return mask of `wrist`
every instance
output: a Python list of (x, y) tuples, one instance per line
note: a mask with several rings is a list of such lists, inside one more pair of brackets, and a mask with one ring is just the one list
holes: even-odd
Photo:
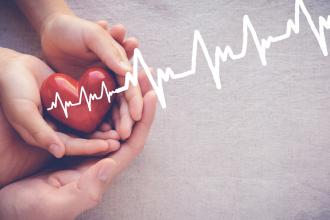
[(40, 34), (42, 29), (46, 24), (50, 17), (51, 17), (57, 14), (67, 14), (74, 15), (74, 14), (67, 5), (64, 0), (48, 1), (50, 0), (16, 0), (16, 2), (21, 11), (23, 12), (29, 21), (39, 34)]
[(39, 34), (40, 38), (42, 38), (44, 31), (51, 28), (53, 25), (55, 23), (61, 20), (62, 17), (75, 16), (75, 14), (74, 13), (66, 12), (55, 12), (53, 13), (48, 15), (43, 21), (40, 25), (39, 30)]

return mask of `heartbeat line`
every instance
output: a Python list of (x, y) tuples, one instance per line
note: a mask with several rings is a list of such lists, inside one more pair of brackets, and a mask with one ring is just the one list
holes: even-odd
[(297, 34), (300, 32), (300, 14), (303, 13), (317, 41), (324, 56), (328, 56), (328, 49), (324, 31), (330, 29), (330, 15), (326, 18), (319, 15), (318, 30), (312, 18), (303, 1), (304, 0), (295, 0), (295, 13), (294, 20), (290, 19), (287, 22), (286, 30), (284, 34), (276, 36), (269, 36), (266, 38), (259, 39), (248, 15), (244, 15), (243, 20), (243, 33), (242, 48), (239, 53), (234, 53), (231, 47), (227, 45), (223, 50), (218, 46), (215, 47), (214, 63), (212, 61), (205, 43), (199, 31), (195, 29), (194, 33), (191, 62), (191, 66), (189, 70), (181, 73), (175, 73), (169, 66), (165, 70), (157, 68), (156, 72), (156, 80), (155, 80), (139, 49), (134, 49), (133, 62), (133, 69), (132, 73), (128, 72), (126, 73), (124, 86), (120, 87), (113, 91), (109, 91), (103, 81), (102, 83), (100, 95), (94, 94), (87, 95), (85, 89), (81, 87), (79, 99), (78, 103), (73, 103), (70, 101), (65, 101), (64, 104), (57, 92), (54, 101), (47, 110), (50, 111), (55, 108), (60, 104), (67, 119), (68, 116), (68, 108), (70, 107), (80, 105), (84, 99), (87, 104), (89, 111), (91, 111), (91, 101), (102, 99), (104, 95), (106, 95), (109, 103), (112, 95), (118, 93), (128, 90), (131, 83), (135, 87), (138, 83), (138, 64), (140, 64), (149, 80), (153, 88), (162, 107), (162, 108), (166, 108), (166, 101), (163, 86), (163, 82), (167, 82), (171, 79), (178, 79), (187, 77), (196, 73), (196, 68), (198, 45), (200, 47), (206, 60), (213, 77), (217, 89), (221, 89), (220, 70), (220, 61), (225, 62), (230, 58), (232, 60), (238, 60), (244, 58), (247, 52), (249, 34), (251, 35), (259, 55), (260, 60), (263, 66), (267, 66), (266, 52), (271, 46), (274, 43), (282, 41), (291, 37), (292, 33)]

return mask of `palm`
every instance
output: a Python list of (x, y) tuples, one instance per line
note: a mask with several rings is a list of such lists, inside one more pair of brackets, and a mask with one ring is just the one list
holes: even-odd
[[(106, 158), (97, 161), (97, 159), (91, 159), (84, 161), (80, 161), (80, 165), (69, 164), (64, 169), (57, 171), (51, 171), (43, 172), (39, 175), (33, 176), (11, 184), (0, 190), (0, 209), (4, 212), (0, 212), (0, 218), (7, 219), (73, 219), (78, 216), (82, 212), (95, 206), (99, 203), (103, 193), (112, 179), (124, 169), (142, 150), (149, 132), (154, 117), (156, 104), (156, 98), (154, 92), (147, 92), (151, 89), (146, 83), (146, 78), (144, 78), (143, 88), (144, 98), (144, 106), (142, 118), (136, 125), (130, 138), (122, 144), (121, 148), (113, 154)], [(63, 165), (66, 161), (58, 161)], [(67, 161), (72, 163), (72, 160)]]
[[(53, 171), (30, 177), (20, 181), (18, 181), (9, 185), (0, 191), (1, 196), (1, 200), (5, 202), (2, 208), (8, 212), (16, 212), (10, 209), (20, 210), (20, 212), (16, 213), (15, 219), (36, 219), (36, 215), (40, 219), (47, 219), (51, 220), (60, 219), (73, 219), (82, 211), (81, 205), (78, 205), (78, 199), (81, 201), (86, 200), (87, 207), (82, 208), (84, 209), (91, 208), (96, 205), (96, 201), (89, 194), (85, 194), (78, 189), (78, 183), (81, 176), (85, 172), (82, 167), (77, 168), (73, 168), (60, 171)], [(70, 187), (70, 193), (78, 193), (81, 195), (75, 201), (65, 200), (70, 197), (75, 198), (74, 196), (70, 196), (68, 189)], [(2, 216), (0, 212), (0, 218), (8, 218), (7, 213), (3, 212)], [(28, 207), (38, 207), (38, 209), (34, 210)], [(26, 206), (30, 210), (23, 210)], [(70, 210), (65, 210), (66, 207), (70, 207)]]

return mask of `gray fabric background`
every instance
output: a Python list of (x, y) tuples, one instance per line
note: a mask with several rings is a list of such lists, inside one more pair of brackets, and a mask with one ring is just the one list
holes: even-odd
[[(302, 17), (300, 34), (273, 46), (268, 52), (268, 66), (262, 67), (252, 40), (247, 56), (239, 61), (231, 61), (221, 65), (222, 90), (216, 89), (210, 72), (203, 56), (199, 56), (197, 74), (180, 80), (172, 80), (165, 85), (166, 97), (168, 106), (166, 110), (159, 109), (150, 138), (143, 153), (126, 172), (116, 179), (99, 207), (82, 215), (79, 220), (132, 219), (259, 219), (330, 220), (330, 71), (329, 57), (324, 57), (306, 21)], [(260, 37), (282, 34), (285, 30), (286, 20), (294, 16), (294, 1), (256, 0), (241, 1), (237, 0), (201, 1), (182, 0), (178, 1), (162, 0), (158, 1), (146, 0), (123, 1), (119, 0), (70, 0), (69, 4), (78, 15), (90, 20), (105, 19), (112, 23), (122, 23), (128, 27), (129, 35), (138, 37), (141, 42), (141, 50), (148, 64), (155, 67), (171, 67), (178, 72), (188, 70), (190, 66), (192, 41), (194, 28), (200, 30), (212, 54), (216, 45), (231, 45), (236, 51), (240, 50), (242, 38), (242, 17), (248, 13)], [(11, 4), (0, 2), (0, 45), (33, 54), (41, 54), (37, 37)], [(315, 21), (320, 15), (327, 16), (330, 11), (330, 2), (326, 0), (304, 0)], [(326, 36), (330, 45), (329, 32)]]

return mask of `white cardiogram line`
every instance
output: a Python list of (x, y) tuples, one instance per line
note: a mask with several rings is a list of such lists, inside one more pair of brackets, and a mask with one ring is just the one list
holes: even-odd
[(324, 30), (326, 29), (330, 29), (330, 14), (327, 18), (320, 16), (319, 19), (318, 30), (315, 24), (303, 1), (304, 0), (295, 0), (295, 15), (294, 20), (290, 19), (287, 22), (286, 30), (284, 34), (275, 37), (271, 36), (265, 38), (259, 39), (248, 15), (243, 16), (243, 35), (242, 48), (240, 52), (235, 54), (228, 44), (223, 50), (217, 45), (215, 49), (214, 64), (212, 61), (205, 43), (199, 31), (195, 29), (194, 33), (191, 62), (191, 68), (187, 71), (180, 73), (175, 73), (169, 66), (165, 70), (157, 68), (155, 81), (139, 49), (134, 49), (133, 64), (133, 69), (132, 73), (128, 72), (126, 73), (124, 86), (120, 87), (113, 91), (108, 91), (104, 82), (102, 82), (101, 92), (100, 95), (94, 94), (87, 95), (85, 89), (81, 86), (79, 102), (74, 103), (67, 101), (63, 102), (57, 92), (55, 96), (55, 99), (47, 110), (49, 111), (55, 108), (60, 104), (66, 117), (68, 117), (68, 107), (80, 105), (84, 99), (86, 101), (89, 111), (91, 111), (91, 102), (94, 100), (100, 100), (105, 94), (110, 102), (111, 95), (127, 91), (131, 83), (135, 87), (138, 83), (138, 64), (140, 63), (154, 90), (163, 109), (166, 108), (166, 104), (163, 86), (163, 82), (167, 82), (170, 79), (178, 79), (190, 76), (196, 73), (197, 50), (199, 45), (202, 50), (204, 56), (210, 69), (217, 89), (221, 89), (220, 72), (220, 61), (225, 62), (229, 59), (236, 60), (244, 58), (247, 52), (248, 41), (249, 33), (252, 37), (260, 57), (261, 64), (267, 66), (266, 51), (272, 44), (290, 38), (292, 33), (298, 34), (300, 30), (300, 14), (303, 13), (317, 41), (324, 56), (328, 56), (328, 50)]

